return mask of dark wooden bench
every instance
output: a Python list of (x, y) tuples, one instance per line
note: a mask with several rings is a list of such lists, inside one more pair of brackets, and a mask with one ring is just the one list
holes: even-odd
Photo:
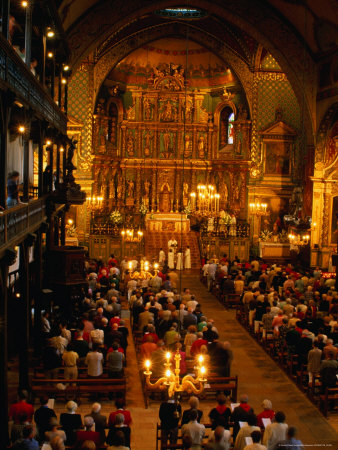
[[(38, 366), (34, 368), (34, 377), (35, 379), (40, 378), (45, 378), (45, 373), (42, 366)], [(88, 378), (87, 371), (87, 367), (83, 366), (78, 366), (78, 378)], [(65, 366), (61, 366), (59, 369), (59, 374), (58, 378), (63, 378)], [(109, 378), (108, 377), (108, 371), (107, 367), (103, 367), (103, 377)]]
[[(54, 379), (32, 378), (31, 384), (33, 397), (38, 397), (46, 393), (50, 398), (57, 397), (63, 397), (68, 400), (71, 397), (77, 399), (86, 396), (86, 395), (97, 394), (108, 396), (113, 393), (122, 392), (125, 394), (126, 390), (126, 378), (117, 379), (101, 378), (97, 379), (87, 378), (80, 378), (76, 380)], [(59, 383), (66, 385), (66, 389), (58, 389), (56, 385)]]
[(325, 393), (324, 395), (320, 395), (320, 402), (319, 406), (321, 410), (325, 417), (327, 417), (330, 404), (331, 403), (333, 404), (335, 409), (338, 399), (338, 387), (335, 387), (331, 388), (326, 388)]
[[(161, 449), (161, 450), (170, 449), (181, 449), (183, 448), (182, 443), (182, 437), (179, 432), (178, 441), (181, 441), (174, 444), (169, 444), (162, 445), (161, 438), (162, 429), (161, 425), (157, 423), (156, 432), (156, 450)], [(209, 437), (210, 433), (206, 433), (204, 437), (203, 447), (205, 446)], [(206, 430), (210, 430), (212, 426), (211, 424), (202, 424), (205, 426)], [(181, 429), (181, 425), (178, 426), (179, 430)]]
[(224, 299), (225, 305), (227, 308), (231, 308), (235, 307), (236, 308), (241, 305), (241, 297), (239, 294), (231, 293), (227, 293), (229, 294), (224, 294)]

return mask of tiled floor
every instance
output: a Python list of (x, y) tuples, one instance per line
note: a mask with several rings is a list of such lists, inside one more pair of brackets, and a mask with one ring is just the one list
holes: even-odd
[[(236, 321), (234, 311), (226, 311), (199, 281), (197, 272), (191, 272), (182, 274), (182, 287), (188, 287), (195, 294), (202, 305), (202, 309), (208, 318), (213, 318), (220, 333), (222, 339), (230, 341), (234, 352), (234, 359), (231, 372), (239, 375), (239, 394), (244, 393), (249, 394), (250, 402), (256, 413), (261, 411), (260, 402), (265, 398), (271, 399), (275, 410), (281, 410), (285, 412), (288, 424), (298, 427), (299, 437), (306, 445), (322, 448), (326, 445), (338, 448), (338, 420), (332, 415), (327, 421), (280, 369)], [(132, 431), (132, 450), (150, 450), (155, 449), (155, 438), (159, 404), (153, 402), (149, 409), (145, 409), (134, 348), (131, 342), (128, 351), (128, 366), (126, 372), (128, 379), (127, 404), (131, 411), (133, 420)], [(207, 414), (213, 404), (211, 401), (201, 402), (201, 408), (204, 412), (204, 420), (208, 423)], [(102, 401), (102, 412), (108, 415), (114, 408), (113, 402)], [(79, 406), (79, 413), (86, 414), (90, 409), (90, 405), (87, 401)], [(58, 413), (63, 410), (63, 405), (57, 403), (56, 408)]]

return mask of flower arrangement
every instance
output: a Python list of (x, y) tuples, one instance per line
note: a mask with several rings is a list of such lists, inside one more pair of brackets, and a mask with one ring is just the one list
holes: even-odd
[(110, 217), (109, 215), (110, 221), (114, 224), (120, 224), (123, 220), (123, 218), (121, 214), (118, 210), (113, 210), (115, 211), (111, 212)]
[(231, 225), (231, 217), (229, 213), (227, 212), (225, 212), (224, 216), (220, 218), (219, 223), (221, 225), (227, 225), (225, 226)]
[(141, 215), (145, 216), (148, 212), (148, 209), (145, 203), (143, 202), (142, 202), (139, 208), (139, 213), (140, 211)]
[(287, 231), (284, 228), (278, 235), (278, 242), (283, 243), (289, 243), (289, 240)]
[(191, 214), (193, 210), (192, 206), (191, 205), (189, 201), (188, 203), (185, 207), (183, 211), (187, 216), (191, 215)]
[(69, 237), (75, 237), (77, 236), (77, 232), (76, 228), (74, 224), (67, 224), (66, 227), (66, 236)]
[(267, 230), (262, 230), (259, 237), (260, 241), (265, 242), (267, 242), (271, 240), (273, 233), (271, 231)]

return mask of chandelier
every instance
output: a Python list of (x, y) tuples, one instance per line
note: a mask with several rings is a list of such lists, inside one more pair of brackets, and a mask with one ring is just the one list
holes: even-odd
[(197, 192), (192, 192), (190, 193), (192, 213), (196, 215), (205, 216), (209, 217), (216, 216), (219, 211), (220, 195), (216, 190), (216, 187), (213, 185), (205, 185), (199, 184), (197, 187)]
[[(140, 271), (135, 270), (134, 272), (129, 275), (133, 279), (149, 279), (154, 277), (158, 274), (159, 264), (157, 263), (154, 264), (154, 273), (153, 275), (150, 271), (150, 267), (149, 262), (142, 259), (141, 258), (140, 265)], [(128, 264), (128, 268), (131, 272), (133, 269), (133, 263), (130, 261)]]
[(266, 203), (262, 203), (258, 201), (254, 202), (249, 204), (250, 212), (252, 214), (258, 216), (264, 216), (268, 215), (267, 209), (267, 205)]
[(205, 376), (206, 372), (205, 366), (203, 365), (204, 361), (203, 355), (199, 355), (197, 359), (198, 363), (196, 370), (196, 378), (190, 375), (187, 375), (180, 379), (180, 366), (181, 356), (178, 349), (174, 355), (175, 364), (175, 368), (172, 370), (170, 361), (173, 355), (169, 352), (166, 353), (165, 373), (163, 377), (159, 378), (155, 383), (151, 383), (150, 378), (152, 374), (150, 370), (151, 362), (149, 359), (145, 361), (145, 369), (144, 374), (146, 378), (147, 387), (154, 390), (158, 389), (161, 390), (168, 389), (168, 396), (169, 398), (173, 397), (176, 392), (185, 392), (197, 394), (201, 394), (204, 390), (204, 386), (207, 381)]

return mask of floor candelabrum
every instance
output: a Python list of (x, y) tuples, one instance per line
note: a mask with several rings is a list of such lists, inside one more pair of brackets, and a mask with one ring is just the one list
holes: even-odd
[(206, 376), (206, 367), (203, 365), (204, 361), (203, 355), (199, 355), (197, 359), (198, 363), (196, 369), (196, 377), (189, 375), (180, 378), (180, 366), (181, 356), (178, 349), (174, 355), (174, 362), (175, 368), (172, 370), (172, 362), (171, 364), (172, 354), (169, 352), (166, 353), (165, 371), (164, 376), (160, 378), (154, 383), (151, 382), (151, 362), (149, 359), (145, 361), (145, 369), (144, 374), (146, 378), (146, 383), (149, 388), (156, 390), (163, 390), (168, 389), (168, 397), (171, 398), (177, 393), (184, 392), (192, 393), (198, 395), (203, 392), (205, 383), (207, 382)]

